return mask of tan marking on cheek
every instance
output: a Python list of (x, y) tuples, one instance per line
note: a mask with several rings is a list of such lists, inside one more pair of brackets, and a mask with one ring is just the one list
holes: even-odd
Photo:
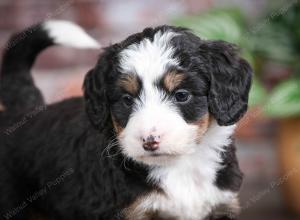
[(209, 124), (210, 124), (215, 121), (215, 118), (211, 115), (209, 115)]
[(175, 71), (173, 71), (168, 73), (167, 73), (165, 77), (164, 78), (164, 85), (169, 92), (172, 92), (175, 88), (179, 86), (182, 81), (183, 81), (185, 77), (183, 73), (179, 73)]
[(209, 114), (210, 113), (206, 113), (204, 116), (194, 123), (194, 124), (198, 126), (197, 135), (197, 141), (200, 142), (203, 136), (207, 130), (212, 120)]
[(125, 90), (131, 94), (137, 94), (139, 89), (139, 85), (138, 80), (136, 75), (132, 74), (126, 74), (126, 75), (119, 79), (118, 84)]
[(112, 115), (112, 120), (114, 128), (116, 132), (117, 136), (121, 136), (120, 135), (124, 129), (124, 128), (119, 125), (113, 116)]
[(236, 218), (240, 214), (241, 210), (240, 203), (239, 204), (239, 199), (236, 197), (231, 200), (231, 201), (226, 204), (223, 204), (216, 207), (213, 211), (213, 216), (212, 214), (213, 219), (218, 219), (224, 216), (230, 216)]
[(30, 218), (28, 219), (37, 220), (47, 220), (46, 216), (43, 215), (39, 213), (35, 212), (31, 210), (29, 216), (30, 214)]
[(6, 109), (4, 105), (0, 102), (0, 112), (6, 111), (4, 110)]

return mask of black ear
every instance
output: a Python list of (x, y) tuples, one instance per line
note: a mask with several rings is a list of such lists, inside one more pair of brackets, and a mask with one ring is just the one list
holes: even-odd
[(103, 76), (97, 76), (104, 73), (98, 72), (100, 73), (96, 74), (94, 69), (93, 69), (89, 71), (85, 77), (83, 88), (84, 90), (84, 94), (86, 110), (88, 116), (91, 122), (97, 129), (102, 130), (107, 121), (109, 114), (105, 88), (103, 81)]
[(89, 71), (85, 77), (83, 88), (84, 92), (85, 103), (86, 109), (87, 114), (91, 122), (97, 129), (102, 130), (107, 123), (110, 118), (110, 113), (107, 95), (107, 86), (106, 79), (109, 74), (110, 70), (110, 64), (108, 52), (104, 52), (98, 62), (95, 68)]
[(208, 41), (200, 46), (201, 53), (207, 53), (208, 57), (208, 66), (210, 73), (209, 77), (210, 81), (210, 87), (208, 95), (209, 109), (210, 112), (217, 121), (219, 125), (230, 125), (236, 123), (244, 114), (247, 110), (248, 104), (248, 99), (249, 91), (251, 86), (252, 70), (249, 64), (244, 59), (240, 58), (238, 49), (235, 45), (221, 41)]

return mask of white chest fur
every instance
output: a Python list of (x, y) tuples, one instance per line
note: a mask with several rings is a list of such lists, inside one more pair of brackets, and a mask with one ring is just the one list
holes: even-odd
[(163, 190), (165, 194), (159, 194), (155, 193), (146, 198), (140, 205), (145, 209), (149, 209), (163, 213), (168, 217), (171, 217), (176, 219), (195, 220), (200, 220), (209, 215), (213, 208), (221, 204), (228, 204), (236, 197), (236, 193), (221, 190), (216, 187), (214, 183), (215, 179), (216, 166), (208, 163), (201, 167), (194, 165), (197, 164), (201, 165), (194, 160), (197, 158), (187, 158), (182, 161), (177, 166), (166, 170), (154, 170), (152, 175), (160, 175), (160, 186)]
[[(159, 213), (160, 217), (184, 220), (202, 220), (218, 205), (231, 203), (237, 197), (236, 193), (229, 191), (223, 191), (215, 186), (216, 173), (221, 167), (221, 158), (220, 154), (225, 146), (230, 143), (230, 136), (234, 130), (234, 126), (226, 127), (220, 127), (216, 125), (211, 127), (198, 147), (196, 152), (188, 156), (184, 156), (168, 166), (158, 167), (153, 168), (149, 176), (149, 181), (153, 181), (158, 184), (164, 193), (160, 193), (154, 192), (138, 200), (135, 206), (135, 215), (138, 216), (138, 213), (154, 212)], [(146, 219), (145, 216), (140, 219)]]

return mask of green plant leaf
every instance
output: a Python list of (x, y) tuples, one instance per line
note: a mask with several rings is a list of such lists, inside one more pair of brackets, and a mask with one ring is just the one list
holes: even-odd
[(254, 77), (251, 88), (249, 96), (249, 106), (255, 106), (261, 104), (266, 100), (267, 94), (267, 93), (265, 89), (261, 83)]
[(269, 97), (268, 101), (266, 103), (263, 107), (263, 108), (265, 112), (268, 116), (280, 118), (285, 117), (289, 117), (296, 116), (300, 115), (300, 81), (295, 78), (293, 78), (289, 80), (281, 83), (275, 88), (273, 90)]
[(220, 10), (215, 10), (196, 16), (188, 16), (178, 17), (173, 19), (172, 23), (178, 26), (186, 27), (192, 29), (196, 35), (197, 35), (201, 38), (215, 40), (223, 40), (234, 43), (239, 44), (242, 32), (243, 32), (242, 28), (243, 18), (241, 14), (238, 10), (232, 9), (218, 9)]

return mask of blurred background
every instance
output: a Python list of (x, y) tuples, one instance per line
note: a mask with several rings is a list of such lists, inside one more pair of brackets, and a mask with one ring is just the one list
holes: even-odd
[[(82, 26), (104, 46), (120, 41), (132, 33), (137, 32), (148, 26), (154, 26), (165, 24), (184, 26), (190, 28), (200, 37), (206, 39), (221, 39), (237, 44), (242, 48), (242, 54), (254, 67), (255, 75), (250, 96), (250, 108), (247, 114), (239, 124), (236, 135), (238, 146), (238, 155), (241, 167), (245, 175), (244, 183), (241, 190), (242, 220), (264, 220), (268, 218), (274, 220), (300, 220), (300, 214), (300, 36), (300, 0), (173, 0), (127, 0), (8, 0), (0, 0), (0, 54), (6, 46), (6, 42), (11, 34), (28, 26), (49, 19), (67, 19), (78, 23)], [(42, 90), (49, 104), (71, 96), (81, 95), (81, 88), (84, 75), (95, 63), (102, 51), (84, 50), (77, 50), (66, 48), (55, 47), (47, 50), (39, 57), (34, 69), (34, 77), (37, 84)]]

